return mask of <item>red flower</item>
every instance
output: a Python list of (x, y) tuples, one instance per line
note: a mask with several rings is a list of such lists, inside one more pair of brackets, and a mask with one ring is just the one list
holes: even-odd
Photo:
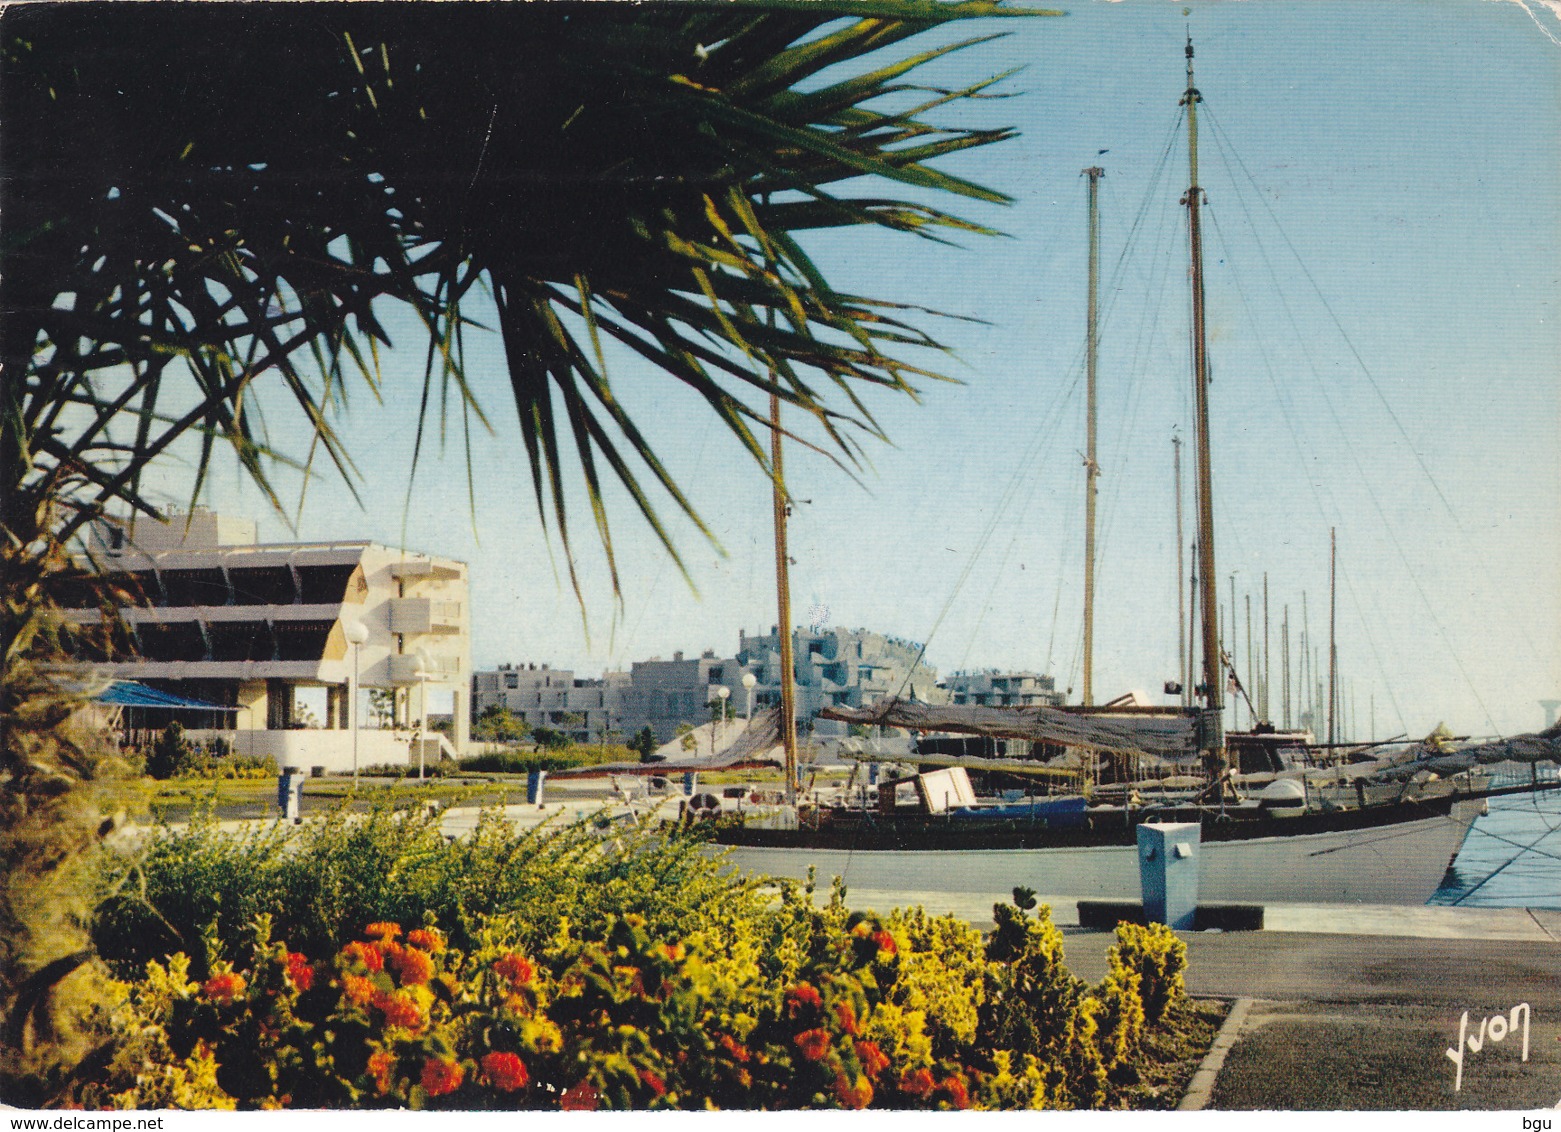
[(425, 1059), (420, 1079), (423, 1090), (431, 1097), (446, 1095), (455, 1091), (460, 1085), (464, 1077), (464, 1069), (460, 1064), (452, 1060), (436, 1059)]
[(340, 956), (349, 961), (356, 959), (371, 971), (376, 972), (383, 970), (384, 962), (384, 957), (380, 950), (355, 940), (341, 949)]
[(373, 1005), (383, 1012), (387, 1025), (400, 1027), (411, 1030), (420, 1029), (424, 1023), (422, 1011), (417, 1002), (403, 992), (388, 993), (381, 991), (374, 994)]
[(315, 974), (314, 969), (304, 954), (295, 952), (288, 952), (286, 960), (287, 976), (300, 991), (308, 991), (312, 986)]
[(875, 1076), (890, 1064), (889, 1059), (882, 1051), (875, 1041), (859, 1041), (855, 1043), (855, 1051), (865, 1073), (869, 1076)]
[(934, 1082), (929, 1070), (923, 1067), (912, 1070), (908, 1069), (902, 1073), (899, 1083), (900, 1090), (909, 1095), (919, 1097), (924, 1096), (931, 1092), (934, 1087)]
[(848, 1002), (838, 1002), (835, 1007), (836, 1014), (845, 1033), (852, 1036), (857, 1035), (859, 1031), (857, 1019), (855, 1015), (853, 1006)]
[(437, 953), (443, 950), (445, 946), (445, 942), (441, 934), (435, 929), (415, 929), (407, 934), (407, 944), (430, 953)]
[(368, 1058), (367, 1071), (373, 1079), (376, 1090), (380, 1095), (384, 1095), (390, 1091), (392, 1083), (392, 1074), (395, 1063), (394, 1057), (386, 1051), (377, 1051)]
[(518, 1056), (511, 1052), (492, 1051), (485, 1055), (480, 1062), (483, 1074), (494, 1087), (503, 1091), (512, 1092), (524, 1088), (529, 1082), (529, 1074), (524, 1064)]
[(388, 941), (400, 935), (402, 930), (398, 924), (391, 922), (376, 922), (368, 925), (363, 931), (366, 938)]
[(243, 994), (246, 988), (245, 978), (233, 972), (226, 972), (215, 975), (203, 984), (202, 989), (206, 996), (221, 1005), (228, 1005)]
[(398, 947), (387, 956), (399, 975), (402, 985), (428, 984), (433, 972), (433, 964), (429, 956), (422, 951), (411, 948), (402, 948)]
[(956, 1109), (966, 1109), (970, 1103), (965, 1082), (958, 1076), (950, 1075), (937, 1085), (939, 1092), (947, 1094), (950, 1102)]
[(873, 1092), (871, 1085), (865, 1077), (860, 1077), (853, 1083), (843, 1074), (837, 1076), (834, 1087), (834, 1094), (843, 1107), (854, 1109), (864, 1108), (871, 1103)]
[(893, 936), (886, 930), (881, 929), (872, 935), (872, 939), (877, 945), (880, 952), (886, 952), (890, 954), (896, 954), (897, 946)]
[(719, 1035), (719, 1043), (728, 1055), (738, 1062), (747, 1062), (750, 1057), (750, 1051), (731, 1036), (723, 1033)]
[(801, 1006), (820, 1008), (822, 1004), (820, 993), (811, 985), (805, 982), (793, 987), (785, 993), (789, 1012), (793, 1017)]
[(666, 1092), (666, 1086), (663, 1080), (652, 1071), (646, 1069), (639, 1072), (640, 1079), (653, 1092), (656, 1097), (664, 1096)]
[(536, 970), (531, 962), (519, 954), (510, 953), (494, 963), (493, 969), (496, 973), (515, 984), (524, 984), (530, 981)]
[(802, 1031), (793, 1040), (806, 1060), (813, 1061), (821, 1060), (829, 1050), (831, 1043), (830, 1035), (826, 1030), (819, 1028)]
[(561, 1096), (559, 1106), (562, 1111), (595, 1111), (599, 1104), (599, 1094), (589, 1083), (582, 1082), (565, 1091)]
[(344, 992), (349, 1000), (355, 1004), (360, 1005), (368, 1003), (374, 998), (376, 990), (371, 980), (365, 977), (348, 974), (343, 977), (342, 982)]

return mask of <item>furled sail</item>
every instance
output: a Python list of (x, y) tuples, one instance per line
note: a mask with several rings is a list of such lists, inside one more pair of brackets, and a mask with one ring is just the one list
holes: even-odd
[(1440, 743), (1429, 742), (1414, 749), (1412, 757), (1387, 760), (1372, 771), (1371, 776), (1380, 779), (1396, 780), (1408, 778), (1421, 771), (1427, 770), (1439, 775), (1446, 775), (1470, 769), (1478, 765), (1488, 765), (1504, 762), (1527, 763), (1552, 762), (1561, 764), (1561, 722), (1543, 731), (1483, 742), (1451, 751), (1444, 750)]
[(999, 707), (979, 705), (939, 705), (888, 698), (864, 708), (826, 707), (819, 717), (848, 723), (1035, 740), (1095, 750), (1144, 753), (1179, 761), (1195, 759), (1200, 751), (1200, 711), (1175, 708), (1149, 711), (1104, 708), (1091, 713), (1045, 706)]
[(662, 760), (648, 763), (636, 762), (617, 762), (559, 770), (549, 774), (550, 780), (602, 777), (613, 775), (662, 775), (718, 770), (759, 763), (778, 763), (782, 760), (774, 751), (780, 740), (780, 707), (772, 706), (754, 715), (744, 729), (728, 747), (712, 756)]

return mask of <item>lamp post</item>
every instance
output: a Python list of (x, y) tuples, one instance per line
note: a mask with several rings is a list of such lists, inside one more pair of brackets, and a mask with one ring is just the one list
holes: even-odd
[(419, 693), (421, 722), (417, 734), (418, 750), (419, 782), (424, 780), (425, 749), (427, 722), (426, 681), (429, 664), (426, 652), (420, 648), (413, 652), (414, 660), (413, 669), (419, 680)]
[(715, 753), (717, 730), (724, 737), (727, 703), (732, 691), (729, 687), (722, 685), (716, 687), (714, 691), (717, 698), (714, 702), (717, 706), (717, 722), (712, 722), (711, 749), (712, 757)]
[(751, 672), (744, 672), (741, 678), (741, 682), (746, 694), (745, 722), (751, 722), (754, 690), (757, 683), (757, 677)]
[(359, 773), (359, 730), (360, 726), (358, 701), (360, 693), (360, 649), (369, 637), (367, 628), (360, 621), (350, 621), (343, 624), (343, 634), (348, 643), (352, 646), (353, 658), (352, 679), (349, 687), (348, 724), (351, 730), (352, 755), (354, 784), (357, 784)]

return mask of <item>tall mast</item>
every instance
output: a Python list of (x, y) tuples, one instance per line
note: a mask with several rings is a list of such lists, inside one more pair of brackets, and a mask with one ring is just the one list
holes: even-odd
[(1086, 477), (1086, 508), (1082, 701), (1085, 706), (1093, 705), (1092, 678), (1096, 504), (1098, 467), (1096, 434), (1097, 406), (1097, 364), (1098, 342), (1097, 306), (1098, 274), (1098, 179), (1105, 174), (1101, 167), (1089, 167), (1082, 171), (1088, 178), (1088, 291), (1086, 355), (1087, 389), (1087, 446), (1085, 459)]
[(1336, 528), (1330, 528), (1330, 596), (1329, 641), (1328, 728), (1328, 741), (1331, 745), (1337, 740), (1336, 717), (1338, 710), (1336, 624)]
[(783, 475), (783, 454), (780, 399), (772, 392), (770, 399), (772, 486), (778, 614), (777, 630), (781, 670), (781, 733), (787, 801), (795, 804), (798, 786), (798, 771), (793, 654), (790, 605), (787, 536), (787, 518), (789, 509)]
[(1292, 710), (1290, 656), (1290, 628), (1288, 602), (1283, 607), (1283, 613), (1281, 629), (1282, 707), (1283, 730), (1289, 731), (1292, 727)]
[(1270, 688), (1271, 666), (1268, 577), (1265, 570), (1263, 577), (1263, 665), (1262, 688), (1260, 704), (1262, 718), (1266, 722), (1272, 723), (1270, 699)]
[(1223, 706), (1218, 635), (1213, 613), (1217, 608), (1217, 578), (1213, 533), (1212, 479), (1207, 396), (1208, 383), (1200, 211), (1202, 192), (1198, 185), (1196, 107), (1201, 97), (1195, 86), (1193, 68), (1194, 51), (1189, 35), (1186, 46), (1187, 88), (1181, 101), (1188, 111), (1189, 187), (1182, 201), (1188, 208), (1191, 266), (1193, 361), (1199, 560), (1203, 591), (1203, 679), (1206, 728), (1201, 736), (1213, 770), (1222, 771), (1226, 765), (1221, 713)]
[(1187, 626), (1187, 601), (1183, 589), (1182, 580), (1185, 576), (1181, 466), (1181, 439), (1174, 432), (1172, 437), (1173, 451), (1177, 556), (1176, 586), (1178, 601), (1178, 679), (1182, 686), (1181, 703), (1185, 707), (1191, 703), (1191, 682), (1188, 671)]

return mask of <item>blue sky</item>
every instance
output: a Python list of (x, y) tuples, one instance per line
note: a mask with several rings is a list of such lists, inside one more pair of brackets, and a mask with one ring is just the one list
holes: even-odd
[[(1303, 592), (1315, 643), (1325, 641), (1329, 527), (1339, 530), (1339, 663), (1361, 735), (1375, 734), (1423, 733), (1442, 720), (1460, 734), (1530, 730), (1544, 721), (1536, 700), (1561, 694), (1561, 487), (1557, 304), (1561, 284), (1561, 18), (1535, 0), (1221, 2), (1075, 4), (1066, 17), (994, 24), (1011, 35), (941, 62), (925, 81), (951, 83), (1022, 65), (1004, 87), (1016, 97), (956, 112), (966, 119), (1018, 126), (1019, 139), (950, 160), (945, 167), (1016, 197), (1012, 207), (954, 207), (1010, 234), (950, 248), (860, 231), (820, 237), (808, 245), (837, 286), (987, 320), (927, 324), (958, 353), (946, 370), (964, 384), (927, 385), (920, 405), (884, 397), (871, 403), (894, 444), (873, 444), (857, 485), (826, 461), (793, 448), (787, 466), (799, 504), (792, 531), (794, 614), (929, 642), (926, 659), (941, 671), (986, 666), (1040, 670), (1077, 689), (1082, 570), (1085, 165), (1102, 164), (1101, 529), (1095, 657), (1097, 699), (1176, 676), (1176, 572), (1170, 436), (1190, 437), (1184, 213), (1185, 136), (1173, 133), (1190, 26), (1204, 105), (1200, 179), (1208, 195), (1208, 288), (1220, 597), (1237, 590), (1237, 665), (1248, 671), (1243, 597), (1250, 593), (1260, 640), (1262, 576), (1268, 572), (1274, 715), (1279, 715), (1279, 624), (1287, 604), (1298, 643)], [(405, 508), (420, 352), (409, 335), (384, 407), (360, 398), (348, 415), (366, 508), (328, 478), (312, 483), (297, 533), (306, 538), (365, 536), (471, 562), (476, 663), (543, 661), (589, 675), (673, 650), (732, 652), (739, 628), (766, 629), (775, 621), (767, 483), (723, 429), (663, 378), (624, 358), (611, 376), (725, 547), (725, 557), (678, 527), (697, 597), (626, 507), (615, 512), (625, 605), (616, 613), (599, 553), (581, 555), (591, 632), (538, 527), (496, 340), (468, 342), (495, 433), (473, 442), (479, 477), (476, 521), (468, 510), (460, 439), (421, 465)], [(264, 538), (291, 537), (229, 470), (213, 480), (210, 505), (258, 516)], [(164, 498), (179, 498), (178, 469), (168, 471)]]

